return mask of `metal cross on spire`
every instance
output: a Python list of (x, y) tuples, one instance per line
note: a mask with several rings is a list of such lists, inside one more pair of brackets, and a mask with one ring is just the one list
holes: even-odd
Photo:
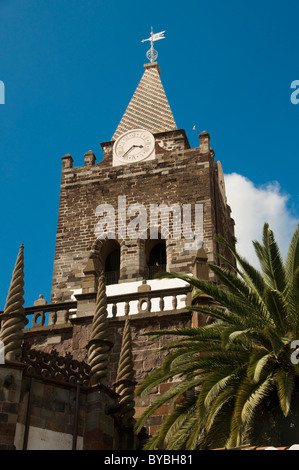
[(145, 39), (144, 39), (140, 42), (150, 41), (151, 43), (151, 49), (147, 51), (146, 56), (151, 63), (155, 62), (158, 56), (158, 52), (154, 49), (154, 42), (161, 39), (164, 39), (165, 37), (164, 35), (165, 31), (164, 31), (157, 33), (153, 33), (153, 27), (151, 27), (151, 35), (149, 38)]

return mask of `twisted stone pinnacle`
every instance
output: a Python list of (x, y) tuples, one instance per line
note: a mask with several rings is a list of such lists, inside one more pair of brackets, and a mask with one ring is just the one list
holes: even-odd
[(122, 422), (125, 427), (133, 427), (134, 423), (133, 417), (135, 413), (135, 403), (134, 399), (135, 393), (135, 387), (136, 383), (134, 377), (134, 369), (132, 349), (132, 339), (129, 321), (127, 318), (124, 329), (122, 344), (118, 368), (116, 381), (114, 384), (116, 393), (120, 396), (119, 401), (121, 408)]
[(102, 273), (99, 278), (96, 303), (94, 318), (93, 319), (90, 340), (88, 344), (88, 360), (91, 370), (91, 382), (93, 385), (101, 383), (106, 383), (108, 360), (108, 354), (113, 344), (108, 339), (108, 328), (107, 309), (106, 286), (106, 281), (105, 277)]
[(5, 307), (2, 316), (3, 317), (1, 330), (0, 334), (0, 338), (4, 345), (5, 353), (5, 359), (8, 360), (18, 361), (21, 357), (21, 351), (24, 334), (23, 329), (28, 322), (23, 305), (24, 305), (24, 247), (22, 243), (20, 248), (14, 269)]

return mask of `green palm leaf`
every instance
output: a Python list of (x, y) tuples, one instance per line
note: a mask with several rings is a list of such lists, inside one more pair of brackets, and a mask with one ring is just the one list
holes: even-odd
[(174, 384), (165, 394), (160, 396), (142, 415), (138, 421), (136, 425), (136, 432), (140, 432), (140, 431), (148, 417), (153, 413), (165, 403), (171, 399), (180, 397), (183, 393), (192, 388), (200, 385), (203, 379), (198, 377), (194, 379), (189, 381), (183, 381), (178, 384)]
[(253, 243), (262, 268), (264, 279), (266, 283), (270, 289), (279, 290), (283, 293), (286, 287), (286, 277), (283, 263), (278, 245), (276, 243), (273, 233), (269, 228), (268, 224), (264, 224), (263, 241), (263, 247), (259, 242), (255, 241)]
[(287, 416), (289, 413), (291, 405), (291, 400), (295, 382), (294, 370), (292, 369), (286, 370), (281, 367), (276, 371), (275, 376), (280, 404), (284, 416)]
[[(148, 333), (150, 338), (166, 336), (170, 338), (170, 342), (159, 350), (166, 355), (161, 367), (150, 374), (141, 385), (136, 396), (143, 396), (158, 385), (175, 379), (176, 383), (147, 409), (136, 425), (138, 431), (163, 403), (168, 403), (172, 408), (167, 418), (156, 434), (148, 440), (147, 449), (208, 449), (226, 446), (233, 447), (247, 443), (258, 445), (273, 444), (272, 435), (286, 445), (286, 439), (296, 440), (296, 430), (291, 427), (289, 417), (295, 414), (296, 398), (299, 394), (299, 365), (292, 363), (290, 344), (299, 338), (299, 223), (296, 229), (291, 242), (285, 263), (283, 263), (278, 245), (269, 226), (264, 224), (262, 242), (253, 242), (261, 267), (260, 273), (221, 237), (217, 239), (234, 258), (237, 265), (223, 255), (219, 255), (219, 265), (209, 267), (219, 282), (214, 283), (179, 273), (165, 273), (158, 277), (179, 278), (190, 284), (194, 293), (192, 303), (186, 310), (199, 313), (211, 323), (198, 328), (185, 328)], [(206, 303), (202, 305), (203, 293)]]
[(296, 270), (298, 269), (299, 265), (299, 224), (298, 224), (295, 230), (290, 243), (285, 263), (285, 268), (286, 274), (288, 279), (291, 279)]
[(264, 368), (267, 366), (268, 362), (275, 359), (275, 355), (271, 351), (270, 353), (265, 349), (259, 349), (254, 351), (251, 356), (248, 365), (247, 369), (247, 373), (248, 377), (252, 383), (257, 383), (261, 380), (261, 375), (264, 371)]

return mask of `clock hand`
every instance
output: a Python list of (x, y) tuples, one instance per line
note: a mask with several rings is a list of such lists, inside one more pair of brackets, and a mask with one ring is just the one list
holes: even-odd
[(130, 150), (128, 150), (124, 153), (122, 157), (123, 157), (129, 153), (135, 146), (134, 145), (130, 148), (128, 149)]
[(134, 145), (126, 151), (124, 155), (123, 153), (122, 159), (123, 158), (133, 149), (139, 147), (139, 148), (143, 148), (143, 145)]

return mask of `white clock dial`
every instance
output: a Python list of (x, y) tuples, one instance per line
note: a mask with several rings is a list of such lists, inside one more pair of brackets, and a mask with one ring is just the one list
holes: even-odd
[(144, 160), (148, 157), (154, 152), (155, 144), (155, 140), (153, 135), (149, 132), (145, 130), (141, 129), (135, 129), (126, 132), (117, 139), (114, 145), (113, 150), (114, 157), (117, 157), (121, 162), (126, 163), (132, 163)]

